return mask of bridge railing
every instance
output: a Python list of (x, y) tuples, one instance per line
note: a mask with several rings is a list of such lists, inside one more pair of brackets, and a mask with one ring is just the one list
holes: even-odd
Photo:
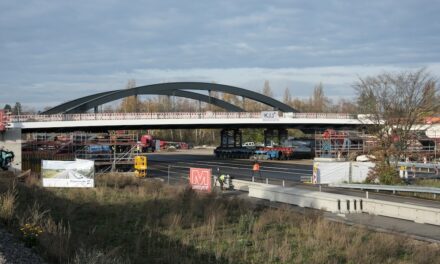
[(283, 113), (283, 117), (288, 118), (303, 118), (322, 119), (358, 119), (357, 115), (352, 114), (340, 113)]
[[(96, 113), (74, 114), (35, 115), (10, 115), (10, 123), (25, 122), (40, 122), (63, 121), (84, 121), (107, 120), (123, 120), (130, 119), (128, 120), (149, 119), (240, 119), (244, 118), (261, 119), (261, 112), (211, 112), (157, 112), (135, 113)], [(333, 113), (282, 113), (281, 118), (288, 118), (327, 119), (357, 119), (356, 115)]]

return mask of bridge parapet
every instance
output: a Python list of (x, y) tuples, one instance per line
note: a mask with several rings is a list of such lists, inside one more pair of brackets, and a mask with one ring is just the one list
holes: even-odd
[(321, 119), (358, 119), (357, 115), (344, 113), (283, 113), (283, 117), (288, 118), (306, 118)]
[[(245, 118), (254, 119), (261, 119), (262, 117), (261, 112), (149, 112), (147, 113), (98, 113), (76, 114), (65, 114), (43, 115), (14, 115), (10, 116), (9, 122), (13, 123), (28, 122), (40, 122), (63, 121), (113, 120), (121, 120), (160, 119), (241, 119)], [(334, 113), (282, 113), (281, 118), (294, 119), (302, 118), (305, 119), (357, 119), (357, 115)]]

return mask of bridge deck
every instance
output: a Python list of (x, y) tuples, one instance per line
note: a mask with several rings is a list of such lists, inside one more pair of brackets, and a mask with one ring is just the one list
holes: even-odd
[(284, 113), (279, 116), (277, 112), (271, 112), (276, 114), (270, 117), (263, 114), (266, 112), (243, 112), (239, 113), (227, 112), (199, 112), (185, 113), (180, 112), (176, 113), (120, 113), (72, 114), (11, 116), (8, 128), (19, 128), (23, 130), (37, 131), (38, 130), (57, 130), (88, 129), (90, 130), (102, 128), (140, 128), (144, 127), (153, 128), (213, 128), (236, 127), (244, 128), (247, 127), (319, 127), (327, 126), (336, 127), (349, 127), (351, 128), (365, 124), (354, 115), (344, 114), (322, 113)]

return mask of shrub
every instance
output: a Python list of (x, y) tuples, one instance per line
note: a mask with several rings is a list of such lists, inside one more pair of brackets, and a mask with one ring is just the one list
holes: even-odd
[(393, 185), (391, 184), (397, 184), (401, 182), (401, 180), (396, 169), (392, 165), (388, 164), (385, 162), (380, 162), (376, 164), (376, 165), (370, 172), (366, 180), (367, 183), (376, 183), (377, 179), (381, 184)]

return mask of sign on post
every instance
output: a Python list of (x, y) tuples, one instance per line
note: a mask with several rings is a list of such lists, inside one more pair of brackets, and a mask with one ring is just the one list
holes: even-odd
[(316, 184), (320, 183), (320, 177), (319, 172), (320, 174), (319, 167), (319, 163), (315, 162), (313, 166), (312, 183), (312, 184)]
[(94, 160), (84, 160), (78, 159), (74, 161), (42, 160), (42, 183), (43, 187), (58, 187), (89, 188), (94, 188)]
[(278, 121), (279, 119), (278, 111), (262, 111), (261, 113), (261, 117), (263, 121)]
[(212, 184), (212, 171), (211, 169), (201, 168), (190, 168), (190, 175), (189, 179), (192, 189), (200, 191), (211, 192)]

